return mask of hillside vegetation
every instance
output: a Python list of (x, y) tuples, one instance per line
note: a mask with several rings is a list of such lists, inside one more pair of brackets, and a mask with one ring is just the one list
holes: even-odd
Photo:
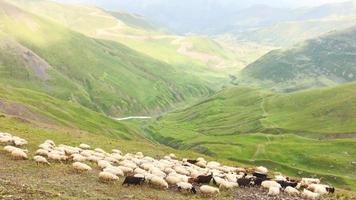
[(181, 70), (137, 52), (119, 43), (90, 38), (66, 28), (54, 22), (33, 15), (1, 0), (0, 4), (2, 8), (0, 15), (1, 32), (0, 37), (0, 56), (2, 61), (0, 67), (0, 82), (15, 87), (20, 87), (42, 92), (63, 100), (77, 102), (91, 109), (115, 116), (124, 115), (134, 113), (150, 113), (159, 112), (168, 108), (177, 103), (210, 94), (212, 90), (207, 82), (194, 75)]
[(354, 147), (356, 143), (354, 136), (356, 128), (355, 123), (356, 118), (355, 107), (356, 97), (353, 92), (356, 87), (356, 83), (333, 88), (286, 94), (277, 94), (249, 88), (238, 87), (224, 90), (204, 101), (186, 109), (170, 113), (159, 118), (147, 128), (152, 138), (164, 144), (180, 149), (189, 149), (209, 155), (247, 163), (262, 164), (295, 175), (316, 174), (339, 186), (356, 189), (356, 174), (351, 163), (356, 159)]
[(356, 80), (356, 65), (354, 61), (356, 60), (356, 27), (349, 29), (329, 34), (322, 37), (306, 41), (289, 49), (272, 51), (246, 67), (241, 73), (243, 78), (247, 78), (260, 85), (277, 90), (286, 91), (291, 91), (326, 86), (331, 86)]
[[(73, 30), (94, 38), (109, 40), (122, 43), (137, 51), (169, 64), (179, 70), (183, 70), (190, 73), (195, 73), (209, 81), (214, 85), (223, 81), (229, 73), (235, 73), (259, 57), (268, 52), (269, 49), (265, 49), (264, 45), (256, 45), (251, 49), (249, 45), (241, 46), (237, 46), (237, 51), (235, 50), (226, 45), (222, 45), (207, 37), (196, 36), (190, 37), (175, 35), (158, 26), (153, 24), (141, 16), (131, 14), (122, 12), (110, 12), (94, 7), (75, 5), (65, 5), (46, 0), (14, 0), (9, 2), (37, 15), (48, 18)], [(244, 57), (247, 53), (255, 56)], [(246, 52), (244, 54), (237, 52)]]

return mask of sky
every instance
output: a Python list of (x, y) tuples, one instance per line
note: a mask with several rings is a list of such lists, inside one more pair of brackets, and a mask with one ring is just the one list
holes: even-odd
[[(316, 6), (328, 3), (343, 2), (347, 0), (212, 0), (214, 1), (218, 1), (222, 3), (229, 2), (235, 2), (233, 3), (242, 7), (246, 7), (258, 4), (263, 4), (272, 6), (277, 7), (305, 7)], [(85, 3), (94, 4), (101, 7), (112, 8), (116, 9), (120, 7), (130, 7), (130, 4), (133, 5), (139, 2), (143, 4), (147, 4), (164, 2), (168, 2), (173, 0), (56, 0), (59, 1), (69, 3)], [(185, 1), (189, 2), (198, 0), (179, 0), (183, 2)]]

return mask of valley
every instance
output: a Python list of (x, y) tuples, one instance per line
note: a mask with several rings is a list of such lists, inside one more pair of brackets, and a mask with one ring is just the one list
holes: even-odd
[[(194, 10), (194, 5), (201, 5), (202, 1), (184, 3), (173, 0), (165, 2), (158, 0), (142, 4), (142, 0), (132, 1), (129, 7), (125, 7), (126, 1), (118, 3), (102, 0), (89, 2), (85, 0), (76, 1), (28, 0), (0, 0), (0, 133), (8, 132), (27, 140), (28, 160), (16, 160), (6, 154), (5, 145), (0, 144), (0, 199), (206, 199), (199, 189), (197, 195), (179, 191), (174, 185), (165, 190), (153, 188), (148, 184), (132, 187), (123, 187), (121, 181), (113, 184), (99, 182), (97, 176), (101, 170), (96, 163), (84, 161), (94, 169), (83, 176), (67, 166), (68, 162), (54, 162), (47, 166), (36, 165), (33, 157), (39, 145), (46, 140), (52, 140), (59, 144), (78, 146), (83, 143), (109, 151), (116, 148), (129, 157), (137, 152), (161, 161), (170, 153), (177, 155), (176, 162), (185, 167), (196, 166), (183, 162), (184, 158), (194, 161), (200, 158), (247, 170), (249, 175), (260, 166), (267, 167), (271, 178), (280, 173), (296, 180), (307, 177), (320, 179), (322, 183), (336, 187), (336, 193), (322, 196), (324, 200), (354, 199), (356, 195), (356, 78), (356, 2), (352, 1), (330, 3), (311, 7), (277, 7), (266, 5), (241, 6), (239, 2), (227, 0), (223, 3), (214, 0)], [(300, 195), (294, 198), (281, 189), (279, 196), (269, 196), (266, 190), (250, 182), (255, 187), (247, 188), (240, 187), (222, 191), (213, 199), (303, 199)], [(215, 172), (215, 177), (227, 179), (225, 172), (205, 166), (205, 176)], [(114, 5), (124, 5), (117, 10)], [(211, 181), (210, 186), (219, 186)], [(238, 176), (236, 169), (232, 174)]]

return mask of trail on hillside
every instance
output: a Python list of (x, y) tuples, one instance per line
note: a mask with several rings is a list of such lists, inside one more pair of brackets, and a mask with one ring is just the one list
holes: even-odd
[(135, 119), (150, 119), (153, 117), (147, 116), (128, 116), (130, 117), (118, 118), (114, 118), (115, 120), (120, 121), (128, 120)]

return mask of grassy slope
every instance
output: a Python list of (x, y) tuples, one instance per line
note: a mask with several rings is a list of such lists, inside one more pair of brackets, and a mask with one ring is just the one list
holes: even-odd
[(236, 37), (243, 40), (246, 40), (274, 46), (289, 47), (306, 40), (314, 38), (334, 30), (340, 30), (344, 29), (349, 28), (355, 25), (356, 16), (350, 15), (352, 16), (335, 16), (327, 18), (314, 20), (294, 21), (287, 22), (277, 23), (273, 25), (265, 27), (255, 30), (242, 33), (237, 33)]
[[(0, 16), (0, 20), (2, 33), (0, 37), (2, 46), (0, 54), (3, 61), (0, 67), (0, 82), (19, 87), (24, 87), (47, 93), (60, 99), (78, 102), (87, 107), (113, 115), (122, 115), (136, 113), (158, 112), (179, 102), (210, 94), (210, 89), (207, 82), (195, 76), (144, 55), (118, 43), (89, 38), (81, 34), (69, 30), (57, 24), (25, 12), (2, 1), (3, 10)], [(49, 78), (45, 80), (38, 77), (31, 68), (23, 68), (29, 61), (23, 58), (23, 54), (32, 50), (33, 55), (37, 55), (51, 65), (47, 71)], [(22, 52), (17, 49), (27, 49)]]
[[(161, 157), (173, 151), (179, 158), (186, 157), (195, 158), (203, 155), (190, 151), (176, 150), (154, 143), (143, 138), (137, 133), (139, 123), (129, 122), (124, 124), (117, 122), (98, 113), (89, 110), (77, 104), (58, 100), (43, 94), (37, 93), (27, 90), (1, 87), (0, 105), (9, 104), (17, 104), (16, 108), (27, 107), (27, 112), (12, 115), (0, 113), (0, 130), (11, 133), (26, 139), (30, 142), (26, 147), (32, 156), (38, 145), (47, 139), (52, 139), (58, 144), (64, 144), (76, 146), (83, 142), (95, 147), (99, 147), (109, 151), (114, 148), (133, 153), (139, 151), (153, 157)], [(103, 184), (98, 181), (99, 169), (94, 164), (92, 172), (78, 175), (71, 167), (64, 164), (54, 163), (49, 167), (36, 165), (32, 159), (25, 161), (14, 161), (4, 151), (0, 149), (0, 187), (1, 191), (0, 196), (7, 198), (9, 194), (12, 198), (37, 199), (86, 199), (90, 198), (99, 199), (133, 198), (138, 199), (202, 199), (200, 195), (193, 195), (176, 192), (175, 189), (165, 190), (155, 189), (147, 185), (139, 187), (121, 187), (122, 178), (117, 184)], [(231, 198), (236, 191), (221, 192), (217, 199)], [(221, 157), (215, 160), (234, 166), (239, 166), (236, 161), (228, 161)], [(28, 116), (35, 116), (47, 119), (47, 124), (43, 123)], [(213, 159), (208, 156), (204, 156), (208, 160)], [(267, 192), (263, 192), (264, 197)]]
[[(180, 149), (191, 149), (202, 153), (247, 163), (263, 164), (290, 174), (304, 176), (310, 174), (316, 174), (339, 186), (356, 189), (356, 176), (354, 168), (351, 164), (356, 158), (355, 149), (356, 140), (353, 136), (356, 129), (355, 123), (356, 119), (356, 97), (352, 92), (356, 87), (356, 83), (333, 88), (286, 94), (276, 94), (248, 88), (232, 88), (224, 90), (210, 98), (192, 107), (165, 115), (160, 118), (148, 127), (153, 138), (162, 143)], [(346, 139), (332, 139), (339, 137)]]
[[(142, 17), (133, 15), (126, 13), (112, 13), (101, 10), (97, 8), (80, 6), (73, 6), (63, 5), (45, 0), (16, 0), (11, 2), (29, 11), (45, 17), (47, 17), (72, 29), (88, 36), (107, 40), (118, 41), (140, 52), (170, 64), (180, 70), (183, 69), (192, 73), (199, 73), (202, 77), (211, 81), (213, 85), (226, 79), (226, 74), (231, 73), (235, 73), (242, 68), (263, 54), (258, 53), (254, 56), (246, 58), (241, 52), (247, 51), (251, 54), (255, 54), (255, 48), (247, 45), (233, 49), (224, 43), (224, 45), (218, 44), (214, 41), (210, 39), (202, 37), (185, 37), (169, 34), (156, 27)], [(191, 54), (182, 54), (179, 50), (183, 43), (188, 43), (194, 46), (190, 49), (194, 52), (193, 57)], [(206, 62), (198, 57), (194, 56), (194, 54), (206, 54), (211, 57), (216, 57), (220, 60), (217, 62)], [(263, 53), (267, 52), (264, 48), (260, 48)], [(241, 60), (247, 60), (243, 63)]]
[(278, 90), (283, 90), (287, 91), (324, 86), (335, 85), (356, 80), (356, 66), (354, 62), (356, 49), (356, 28), (352, 28), (343, 31), (334, 33), (315, 39), (313, 39), (286, 50), (276, 50), (269, 53), (248, 66), (242, 72), (242, 76), (250, 78), (258, 82), (265, 87), (271, 87)]

